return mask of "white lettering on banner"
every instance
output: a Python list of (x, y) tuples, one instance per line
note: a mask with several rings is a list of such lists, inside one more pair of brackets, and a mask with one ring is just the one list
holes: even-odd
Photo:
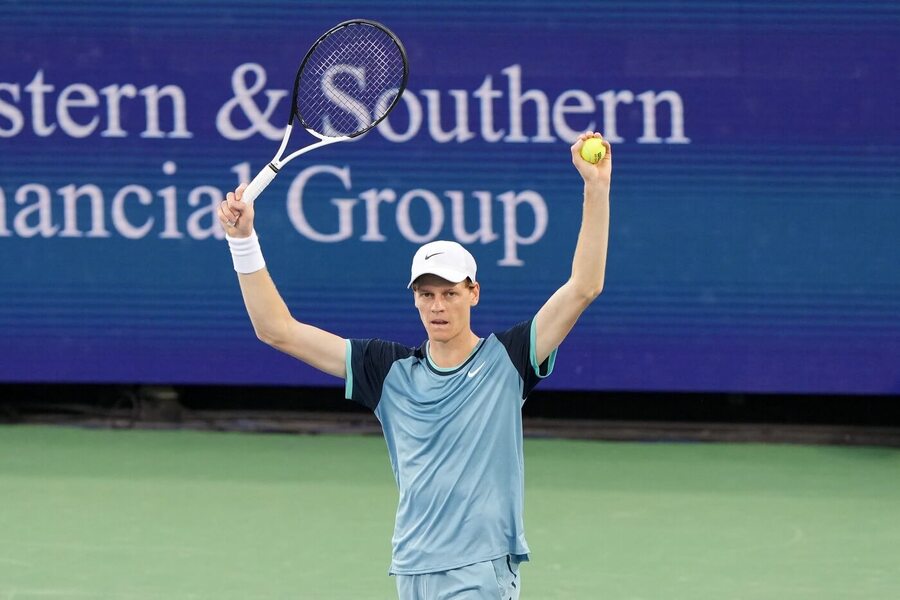
[[(469, 96), (478, 102), (481, 140), (491, 143), (552, 143), (560, 140), (570, 144), (584, 130), (601, 130), (611, 142), (620, 143), (625, 141), (618, 131), (619, 107), (632, 105), (636, 96), (643, 105), (630, 110), (642, 110), (643, 131), (636, 141), (640, 143), (690, 143), (684, 132), (684, 111), (682, 97), (672, 89), (661, 92), (647, 91), (637, 96), (631, 90), (607, 91), (594, 95), (585, 90), (569, 89), (553, 98), (543, 90), (535, 88), (524, 90), (522, 65), (514, 64), (500, 70), (505, 77), (505, 89), (495, 89), (493, 77), (489, 74), (475, 90), (453, 89), (447, 91), (454, 104), (452, 111), (442, 111), (442, 91), (437, 89), (405, 90), (402, 105), (378, 125), (377, 130), (388, 141), (399, 143), (407, 142), (418, 136), (427, 117), (427, 135), (437, 143), (464, 143), (478, 137), (469, 121)], [(219, 110), (216, 122), (220, 135), (231, 140), (247, 139), (258, 132), (271, 140), (282, 138), (283, 130), (272, 125), (271, 120), (282, 113), (275, 108), (279, 101), (289, 95), (287, 90), (265, 90), (266, 104), (262, 111), (253, 98), (265, 89), (266, 70), (255, 62), (238, 66), (232, 75), (233, 96)], [(328, 84), (325, 95), (333, 103), (352, 103), (361, 115), (369, 114), (369, 109), (353, 96), (352, 92)], [(348, 73), (360, 90), (366, 86), (364, 70), (346, 65), (337, 65), (323, 75), (327, 84), (339, 73)], [(668, 105), (671, 135), (664, 139), (657, 134), (657, 109)], [(240, 129), (232, 122), (232, 112), (239, 107), (248, 126)], [(377, 101), (376, 113), (393, 99), (393, 91), (388, 91)], [(391, 122), (405, 111), (406, 129), (399, 132)], [(323, 125), (328, 136), (337, 134), (326, 115)], [(506, 116), (508, 129), (497, 126), (498, 114)], [(572, 115), (584, 115), (576, 124), (569, 121)], [(452, 123), (442, 123), (441, 116), (452, 115)], [(505, 113), (499, 111), (500, 101), (507, 100)], [(601, 102), (602, 112), (598, 116), (595, 98)], [(252, 75), (252, 84), (246, 80)]]
[[(379, 123), (377, 130), (388, 142), (405, 143), (424, 133), (436, 143), (465, 143), (477, 139), (489, 143), (571, 143), (582, 130), (600, 130), (611, 143), (624, 143), (628, 137), (641, 144), (687, 144), (683, 97), (675, 90), (654, 91), (608, 90), (599, 93), (578, 89), (566, 89), (555, 96), (542, 89), (526, 86), (524, 69), (519, 63), (502, 68), (500, 80), (488, 73), (475, 89), (438, 89), (406, 90), (396, 111)], [(131, 83), (106, 85), (98, 90), (86, 83), (70, 83), (54, 98), (55, 86), (47, 82), (41, 68), (25, 86), (15, 82), (0, 82), (0, 138), (12, 138), (28, 129), (37, 137), (49, 137), (57, 131), (72, 138), (85, 138), (94, 135), (121, 139), (130, 133), (122, 123), (123, 103), (143, 98), (143, 138), (192, 139), (193, 133), (188, 129), (185, 91), (176, 85), (151, 85), (138, 89)], [(231, 78), (232, 96), (217, 110), (215, 124), (220, 135), (227, 140), (245, 140), (257, 134), (271, 140), (280, 140), (285, 128), (276, 125), (284, 111), (278, 108), (291, 97), (287, 89), (266, 89), (267, 75), (265, 68), (257, 63), (244, 63), (234, 68)], [(353, 95), (354, 90), (334, 86), (326, 87), (326, 99), (334, 103), (350, 102), (364, 115), (371, 109)], [(364, 70), (348, 65), (338, 65), (327, 71), (323, 85), (333, 81), (337, 75), (347, 74), (360, 90), (366, 86)], [(387, 90), (376, 101), (375, 111), (380, 111), (395, 98), (396, 90)], [(161, 124), (162, 104), (170, 108), (171, 124), (167, 131)], [(338, 134), (326, 116), (323, 124), (328, 134)], [(622, 131), (622, 127), (640, 122), (641, 131)], [(446, 94), (453, 103), (452, 110), (442, 110)], [(405, 129), (399, 132), (393, 123), (405, 121)], [(477, 104), (478, 110), (470, 114), (470, 104)], [(470, 122), (477, 114), (478, 124)]]
[[(15, 137), (24, 128), (24, 118), (20, 110), (18, 110), (14, 104), (10, 104), (4, 101), (0, 95), (0, 116), (8, 120), (10, 124), (5, 128), (0, 120), (0, 138), (4, 138)], [(0, 92), (4, 92), (9, 94), (14, 102), (18, 102), (20, 98), (20, 90), (18, 84), (0, 83)]]
[[(115, 85), (110, 85), (103, 88), (99, 91), (106, 97), (108, 118), (107, 127), (100, 135), (104, 137), (127, 137), (127, 132), (121, 126), (120, 118), (121, 108), (121, 100), (123, 97), (132, 99), (136, 97), (137, 91), (136, 87), (130, 83), (123, 86)], [(186, 111), (186, 105), (184, 109)]]
[[(528, 190), (517, 194), (511, 191), (500, 195), (497, 199), (504, 204), (504, 257), (498, 264), (502, 266), (521, 266), (525, 264), (517, 255), (518, 245), (532, 245), (541, 239), (545, 233), (548, 221), (548, 213), (546, 204), (541, 196), (533, 191)], [(533, 210), (535, 223), (532, 233), (525, 237), (521, 237), (516, 226), (519, 205), (525, 203)]]
[[(184, 235), (178, 230), (177, 209), (177, 190), (175, 186), (168, 186), (156, 192), (158, 196), (164, 200), (164, 208), (165, 226), (163, 231), (160, 235), (161, 238), (174, 239), (180, 239)], [(170, 176), (177, 172), (177, 167), (175, 163), (171, 161), (166, 161), (162, 166), (163, 173)]]
[[(419, 244), (436, 239), (442, 232), (446, 218), (446, 209), (438, 194), (431, 190), (415, 189), (405, 192), (397, 202), (398, 192), (393, 189), (367, 189), (355, 198), (333, 198), (329, 201), (337, 207), (337, 231), (330, 233), (320, 232), (311, 226), (305, 212), (304, 201), (307, 186), (315, 176), (329, 175), (337, 179), (345, 191), (352, 191), (350, 167), (339, 168), (327, 165), (315, 165), (302, 170), (294, 179), (288, 192), (287, 205), (288, 216), (298, 233), (313, 241), (332, 243), (348, 240), (354, 235), (353, 211), (361, 198), (365, 204), (366, 231), (359, 239), (363, 241), (386, 242), (389, 238), (382, 233), (379, 206), (396, 204), (394, 219), (399, 234), (408, 241)], [(503, 221), (502, 225), (504, 254), (498, 266), (522, 266), (525, 262), (518, 257), (519, 246), (535, 244), (544, 236), (548, 223), (548, 209), (543, 197), (533, 189), (520, 192), (508, 191), (495, 197), (503, 206)], [(465, 194), (459, 190), (449, 190), (442, 194), (450, 200), (453, 237), (463, 243), (480, 242), (484, 244), (497, 240), (499, 236), (492, 228), (492, 196), (490, 192), (481, 190), (472, 193), (478, 204), (479, 225), (474, 233), (465, 232)], [(426, 231), (420, 232), (413, 227), (411, 213), (414, 200), (423, 202), (428, 215)], [(531, 211), (534, 224), (532, 231), (526, 235), (518, 230), (520, 209)]]
[[(357, 239), (367, 242), (390, 242), (392, 232), (382, 226), (386, 223), (383, 206), (393, 210), (394, 234), (412, 243), (421, 244), (435, 239), (442, 234), (466, 244), (488, 244), (502, 239), (503, 255), (497, 265), (518, 267), (525, 264), (519, 255), (520, 247), (535, 244), (543, 238), (548, 224), (548, 209), (544, 199), (536, 190), (508, 191), (495, 195), (484, 189), (467, 193), (461, 190), (437, 191), (419, 188), (401, 192), (391, 188), (368, 188), (354, 197), (332, 197), (329, 202), (336, 207), (336, 214), (317, 209), (317, 218), (336, 220), (336, 230), (322, 231), (312, 225), (308, 217), (308, 187), (315, 177), (317, 186), (339, 183), (342, 192), (353, 192), (350, 166), (314, 165), (302, 170), (292, 181), (287, 194), (286, 208), (289, 221), (300, 235), (315, 242), (328, 243), (342, 242), (354, 238), (354, 212), (357, 205), (365, 204), (365, 229)], [(185, 194), (172, 184), (154, 191), (146, 186), (134, 183), (124, 185), (108, 199), (98, 184), (72, 183), (56, 189), (61, 205), (61, 215), (53, 213), (54, 200), (49, 187), (36, 183), (25, 183), (14, 192), (15, 203), (21, 207), (14, 215), (8, 212), (7, 193), (0, 187), (0, 237), (107, 238), (117, 236), (132, 240), (144, 239), (156, 231), (159, 239), (222, 239), (225, 235), (218, 223), (217, 210), (225, 195), (218, 187), (202, 185), (192, 188)], [(249, 163), (239, 163), (229, 169), (244, 183), (252, 172)], [(161, 171), (169, 177), (177, 172), (177, 164), (166, 160)], [(499, 230), (495, 232), (493, 215), (497, 203), (501, 204)], [(533, 224), (528, 232), (519, 229), (523, 221)], [(181, 214), (186, 203), (192, 209), (185, 219)], [(8, 225), (8, 215), (12, 217), (12, 229)]]
[[(548, 90), (529, 85), (525, 67), (513, 64), (473, 81), (470, 88), (406, 90), (396, 110), (375, 129), (390, 143), (405, 143), (423, 137), (438, 144), (480, 142), (491, 144), (570, 144), (582, 130), (600, 130), (611, 143), (688, 144), (684, 100), (676, 90)], [(443, 236), (468, 244), (498, 244), (503, 250), (498, 266), (522, 267), (521, 249), (544, 239), (550, 215), (542, 195), (533, 189), (492, 192), (475, 183), (470, 190), (399, 189), (367, 185), (359, 194), (353, 191), (350, 166), (311, 165), (292, 179), (285, 201), (290, 225), (304, 238), (324, 244), (352, 240), (383, 243), (401, 238), (417, 245)], [(185, 191), (172, 184), (155, 187), (132, 181), (110, 191), (108, 184), (78, 181), (67, 184), (23, 182), (14, 190), (0, 188), (0, 238), (124, 238), (138, 241), (152, 235), (163, 240), (223, 238), (216, 213), (225, 193), (217, 187), (202, 184)], [(40, 138), (124, 138), (138, 133), (142, 139), (188, 140), (194, 135), (188, 128), (188, 99), (180, 86), (169, 84), (103, 83), (103, 87), (81, 82), (51, 82), (41, 68), (27, 81), (0, 82), (0, 140), (25, 135)], [(231, 73), (231, 96), (215, 112), (216, 131), (226, 140), (245, 140), (257, 135), (277, 142), (285, 130), (276, 125), (291, 94), (286, 89), (268, 89), (266, 68), (249, 62), (238, 65)], [(354, 103), (361, 113), (380, 112), (395, 99), (397, 90), (386, 90), (371, 107), (354, 96), (366, 86), (366, 71), (349, 65), (338, 65), (323, 76), (325, 85), (339, 78), (342, 86), (325, 93), (326, 102)], [(239, 182), (247, 182), (254, 172), (246, 161), (230, 167)], [(162, 170), (167, 177), (176, 174), (175, 162), (165, 161)], [(310, 211), (313, 183), (316, 197), (329, 199)], [(334, 124), (326, 118), (322, 125), (334, 135)], [(339, 185), (336, 194), (321, 191)]]
[(390, 189), (379, 190), (374, 187), (360, 194), (360, 198), (364, 200), (366, 204), (366, 232), (360, 239), (362, 241), (383, 242), (387, 239), (380, 231), (378, 205), (382, 202), (386, 202), (391, 203), (396, 201), (396, 193)]
[(684, 136), (683, 113), (683, 106), (681, 98), (675, 91), (667, 90), (658, 94), (652, 91), (644, 92), (636, 97), (644, 104), (644, 133), (637, 141), (641, 143), (659, 143), (663, 141), (656, 133), (656, 108), (662, 102), (668, 102), (672, 109), (671, 114), (671, 130), (672, 134), (666, 141), (670, 143), (687, 143), (691, 141)]
[[(86, 238), (109, 238), (115, 235), (128, 239), (137, 240), (147, 237), (158, 223), (162, 223), (162, 229), (157, 236), (162, 239), (182, 239), (186, 234), (179, 228), (182, 223), (179, 210), (183, 209), (185, 201), (173, 184), (154, 192), (144, 185), (128, 184), (116, 191), (111, 200), (107, 200), (101, 187), (95, 184), (69, 184), (56, 189), (59, 201), (55, 200), (47, 186), (34, 182), (21, 185), (11, 196), (21, 208), (14, 214), (10, 214), (5, 191), (0, 187), (0, 237)], [(225, 194), (219, 189), (205, 184), (189, 190), (186, 199), (187, 206), (195, 209), (188, 216), (184, 224), (187, 236), (196, 240), (225, 238), (216, 213)], [(178, 167), (170, 160), (161, 165), (164, 175), (175, 175)], [(239, 175), (250, 170), (248, 163), (242, 163), (231, 170)], [(90, 227), (86, 232), (83, 227), (89, 217)], [(9, 227), (8, 216), (12, 217), (12, 228)]]
[[(348, 93), (342, 90), (334, 81), (336, 77), (342, 74), (348, 74), (354, 79), (360, 90), (365, 90), (365, 69), (346, 65), (337, 65), (330, 68), (323, 74), (321, 88), (325, 96), (335, 105), (348, 107), (343, 112), (351, 114), (357, 119), (357, 125), (353, 131), (358, 131), (366, 128), (371, 120), (371, 116), (367, 107), (361, 102)], [(333, 137), (337, 137), (351, 132), (338, 130), (332, 125), (330, 116), (326, 113), (323, 118), (323, 134)]]
[(112, 201), (112, 217), (114, 226), (121, 235), (129, 239), (139, 239), (145, 237), (149, 232), (154, 222), (154, 217), (147, 217), (143, 225), (135, 226), (129, 221), (125, 213), (125, 201), (129, 195), (135, 195), (139, 203), (149, 207), (153, 201), (152, 193), (146, 187), (132, 184), (122, 188), (117, 192)]
[[(208, 200), (205, 206), (199, 210), (192, 212), (187, 221), (187, 232), (189, 237), (196, 240), (201, 240), (211, 238), (218, 240), (224, 239), (225, 233), (218, 221), (217, 211), (220, 204), (225, 198), (221, 190), (209, 185), (192, 189), (188, 196), (188, 204), (192, 207), (202, 206), (204, 195)], [(208, 223), (207, 227), (202, 224), (204, 220)]]
[(466, 90), (450, 89), (450, 95), (454, 98), (455, 108), (455, 117), (456, 125), (449, 131), (443, 131), (441, 125), (441, 111), (440, 90), (425, 89), (420, 92), (426, 99), (429, 107), (428, 118), (428, 127), (431, 138), (440, 144), (452, 141), (459, 142), (464, 142), (474, 138), (475, 134), (470, 130), (468, 120), (468, 96)]
[[(18, 189), (15, 195), (15, 202), (24, 206), (28, 201), (29, 194), (35, 195), (37, 199), (35, 203), (20, 210), (14, 220), (14, 229), (19, 237), (29, 238), (39, 234), (44, 238), (53, 237), (60, 228), (52, 224), (52, 212), (50, 191), (47, 187), (36, 183), (24, 185)], [(28, 220), (31, 215), (37, 215), (37, 223), (33, 225), (28, 225)]]
[(620, 143), (626, 141), (622, 137), (618, 135), (616, 117), (618, 104), (621, 103), (631, 104), (634, 99), (634, 94), (630, 91), (624, 90), (618, 92), (612, 91), (608, 91), (598, 95), (597, 97), (603, 104), (604, 123), (603, 134), (606, 139), (611, 143)]
[(508, 142), (526, 142), (530, 140), (523, 134), (522, 111), (523, 104), (529, 101), (535, 103), (537, 126), (537, 135), (529, 139), (534, 142), (552, 142), (556, 140), (549, 132), (549, 101), (547, 95), (540, 90), (535, 89), (529, 90), (523, 94), (521, 90), (521, 65), (513, 65), (500, 71), (506, 75), (509, 81), (509, 108), (510, 134), (503, 139)]
[(70, 113), (70, 108), (94, 108), (99, 106), (99, 97), (93, 88), (85, 84), (78, 83), (67, 86), (60, 94), (56, 106), (56, 116), (62, 130), (72, 138), (82, 138), (90, 136), (97, 127), (100, 118), (95, 115), (84, 125), (79, 124)]
[[(410, 140), (417, 135), (421, 127), (423, 117), (421, 104), (414, 94), (404, 93), (401, 98), (403, 104), (405, 105), (408, 112), (408, 123), (407, 130), (401, 134), (396, 131), (386, 118), (377, 126), (377, 130), (383, 137), (389, 141), (397, 143), (402, 143)], [(379, 107), (382, 111), (384, 107), (379, 105)]]
[[(377, 129), (385, 139), (394, 142), (407, 142), (420, 134), (423, 113), (428, 115), (427, 133), (432, 140), (439, 143), (464, 143), (476, 138), (475, 130), (479, 131), (481, 140), (490, 143), (553, 143), (559, 140), (571, 144), (583, 130), (600, 130), (610, 142), (619, 143), (627, 141), (619, 132), (619, 122), (621, 110), (641, 111), (643, 129), (636, 141), (640, 143), (690, 143), (684, 132), (684, 105), (680, 94), (673, 90), (644, 92), (638, 95), (629, 90), (608, 90), (594, 95), (586, 90), (573, 89), (565, 90), (554, 98), (545, 91), (537, 88), (523, 90), (524, 75), (521, 65), (513, 64), (500, 71), (505, 77), (505, 89), (495, 85), (492, 75), (487, 75), (479, 86), (472, 91), (456, 89), (448, 90), (455, 103), (455, 111), (442, 111), (440, 90), (424, 89), (416, 93), (408, 89), (403, 95), (404, 105), (381, 122)], [(480, 127), (474, 128), (469, 123), (468, 98), (470, 94), (478, 102)], [(664, 138), (657, 134), (657, 118), (664, 119), (666, 106), (671, 135)], [(400, 135), (390, 122), (398, 116), (403, 120), (403, 109), (407, 112), (407, 129)], [(454, 116), (454, 123), (441, 123), (441, 114)], [(576, 123), (569, 120), (572, 115), (583, 115)], [(506, 129), (498, 122), (502, 116), (506, 118)], [(632, 106), (636, 97), (641, 100), (642, 106)], [(498, 110), (506, 98), (506, 112)], [(600, 115), (595, 98), (603, 105)], [(637, 120), (627, 117), (626, 124)]]
[[(139, 93), (146, 98), (146, 130), (141, 133), (141, 137), (150, 138), (160, 138), (164, 137), (177, 138), (190, 138), (194, 135), (186, 129), (186, 103), (183, 91), (178, 86), (170, 85), (159, 88), (155, 85), (141, 89)], [(161, 97), (168, 97), (172, 100), (174, 130), (165, 134), (159, 127), (159, 102)]]
[(505, 130), (495, 131), (493, 119), (494, 112), (492, 100), (502, 98), (503, 93), (492, 88), (492, 77), (488, 74), (482, 84), (473, 94), (480, 102), (481, 133), (484, 140), (491, 143), (495, 143), (501, 140), (505, 134)]
[[(60, 127), (61, 133), (73, 138), (85, 138), (95, 134), (102, 124), (105, 116), (106, 128), (99, 134), (104, 137), (126, 137), (129, 133), (122, 127), (121, 118), (122, 98), (134, 99), (139, 94), (144, 97), (144, 130), (140, 137), (186, 139), (194, 137), (187, 127), (187, 101), (183, 90), (175, 85), (151, 85), (139, 90), (132, 84), (112, 84), (97, 90), (87, 83), (73, 83), (66, 86), (54, 100), (52, 95), (56, 86), (45, 82), (44, 70), (38, 70), (32, 80), (23, 88), (17, 83), (0, 82), (0, 92), (8, 94), (12, 102), (0, 98), (0, 137), (12, 137), (21, 134), (28, 122), (33, 134), (39, 137), (49, 137)], [(161, 99), (168, 99), (167, 104), (171, 107), (172, 129), (165, 132), (161, 127)], [(26, 120), (23, 109), (18, 106), (22, 98), (21, 89), (30, 97), (30, 121)], [(55, 122), (48, 121), (48, 112), (56, 116)], [(101, 101), (101, 94), (105, 100), (105, 111)]]
[(238, 184), (250, 183), (252, 175), (249, 162), (243, 162), (233, 166), (230, 170), (236, 175)]
[(288, 192), (287, 203), (288, 216), (297, 231), (303, 236), (315, 241), (330, 243), (342, 241), (351, 237), (353, 232), (352, 217), (352, 208), (357, 203), (357, 199), (331, 199), (332, 204), (338, 207), (338, 229), (335, 233), (327, 234), (316, 231), (309, 223), (303, 211), (303, 196), (306, 185), (309, 179), (320, 173), (333, 174), (343, 185), (345, 190), (350, 190), (351, 186), (349, 166), (342, 169), (325, 165), (310, 167), (302, 171), (293, 181)]
[[(443, 234), (465, 244), (488, 244), (502, 239), (503, 255), (497, 265), (518, 267), (525, 264), (519, 256), (519, 247), (535, 244), (543, 238), (548, 224), (548, 210), (544, 198), (534, 190), (508, 191), (495, 195), (485, 189), (467, 193), (461, 190), (437, 191), (419, 188), (401, 192), (391, 188), (368, 188), (354, 197), (332, 197), (329, 202), (336, 207), (336, 230), (322, 231), (313, 227), (308, 218), (308, 187), (314, 178), (325, 177), (316, 181), (317, 187), (336, 181), (344, 192), (353, 192), (350, 167), (315, 165), (302, 170), (291, 183), (285, 200), (288, 217), (296, 232), (310, 240), (323, 243), (343, 242), (354, 237), (354, 210), (362, 202), (365, 206), (365, 229), (357, 239), (367, 242), (390, 242), (390, 232), (382, 227), (385, 222), (382, 207), (393, 208), (394, 232), (404, 239), (417, 245), (433, 240)], [(47, 186), (36, 183), (25, 183), (14, 192), (15, 204), (22, 206), (12, 217), (12, 229), (8, 227), (7, 193), (0, 187), (0, 237), (110, 238), (114, 235), (131, 240), (144, 239), (156, 230), (159, 239), (222, 239), (225, 235), (218, 223), (217, 210), (225, 195), (219, 188), (204, 184), (190, 189), (185, 196), (175, 185), (169, 185), (155, 191), (143, 185), (130, 183), (117, 190), (109, 201), (97, 184), (68, 184), (55, 190), (62, 204), (61, 215), (54, 215), (52, 194)], [(246, 182), (251, 172), (250, 163), (240, 163), (230, 168), (240, 182)], [(167, 160), (162, 166), (163, 174), (170, 176), (178, 172), (175, 163)], [(502, 205), (499, 232), (494, 229), (495, 200)], [(185, 202), (192, 210), (185, 220), (180, 213)], [(522, 220), (533, 223), (530, 231), (520, 231)], [(317, 210), (318, 218), (329, 218), (322, 210)], [(90, 229), (83, 230), (89, 216)]]
[[(553, 127), (563, 140), (575, 139), (583, 131), (597, 131), (596, 121), (592, 119), (574, 128), (570, 128), (566, 115), (571, 114), (593, 114), (597, 107), (591, 95), (582, 90), (567, 90), (556, 99), (553, 106)], [(568, 105), (570, 99), (575, 101), (574, 105)]]
[(490, 193), (486, 191), (474, 191), (473, 195), (479, 203), (479, 227), (474, 233), (467, 233), (465, 226), (465, 213), (464, 209), (465, 195), (460, 191), (452, 190), (445, 193), (451, 199), (453, 236), (461, 243), (466, 244), (477, 242), (485, 244), (495, 241), (499, 236), (492, 229), (492, 198)]
[[(222, 136), (230, 140), (244, 140), (258, 132), (268, 139), (279, 140), (284, 136), (284, 129), (272, 126), (270, 121), (279, 102), (289, 93), (285, 90), (265, 90), (267, 101), (265, 108), (261, 112), (252, 97), (265, 88), (267, 78), (265, 68), (255, 63), (245, 63), (236, 68), (232, 75), (231, 83), (234, 96), (219, 109), (216, 119), (216, 128)], [(239, 106), (251, 125), (242, 129), (235, 126), (232, 120), (232, 112)], [(248, 88), (247, 81), (248, 73), (254, 77)]]
[(9, 237), (11, 233), (8, 228), (7, 224), (6, 207), (6, 197), (5, 193), (1, 187), (0, 189), (0, 237)]
[(58, 237), (82, 237), (84, 233), (77, 227), (77, 212), (76, 203), (79, 197), (86, 197), (90, 200), (91, 218), (91, 230), (87, 233), (88, 237), (94, 237), (103, 238), (110, 237), (110, 233), (105, 227), (103, 195), (101, 190), (97, 185), (89, 184), (77, 188), (72, 184), (56, 190), (63, 197), (64, 211), (64, 227)]
[(175, 186), (168, 186), (157, 191), (157, 196), (163, 200), (164, 227), (160, 235), (161, 238), (170, 239), (178, 239), (183, 238), (183, 234), (178, 230), (177, 209), (177, 190)]
[[(444, 218), (443, 206), (435, 194), (425, 189), (414, 189), (404, 194), (398, 203), (396, 219), (398, 228), (403, 236), (408, 240), (419, 244), (423, 244), (434, 240), (440, 232), (443, 226)], [(417, 198), (424, 200), (429, 212), (429, 220), (431, 224), (427, 232), (423, 234), (417, 233), (413, 227), (410, 215), (410, 204)]]
[(39, 70), (31, 82), (24, 89), (31, 95), (32, 119), (32, 128), (36, 135), (43, 137), (49, 136), (56, 128), (55, 124), (50, 125), (46, 124), (45, 115), (44, 93), (53, 92), (54, 86), (44, 84), (44, 75), (43, 70)]

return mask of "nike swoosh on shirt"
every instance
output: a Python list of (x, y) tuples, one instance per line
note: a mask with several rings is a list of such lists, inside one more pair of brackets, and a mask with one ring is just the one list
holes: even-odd
[(477, 375), (484, 366), (486, 364), (483, 362), (476, 368), (471, 370), (467, 373), (467, 377), (471, 378)]

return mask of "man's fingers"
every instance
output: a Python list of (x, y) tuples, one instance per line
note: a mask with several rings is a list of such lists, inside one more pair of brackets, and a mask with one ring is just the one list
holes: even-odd
[(238, 202), (234, 200), (227, 200), (220, 203), (220, 208), (225, 216), (231, 220), (235, 220), (241, 216), (241, 211), (239, 206), (237, 206)]
[(224, 226), (234, 227), (241, 215), (237, 214), (228, 207), (227, 201), (223, 201), (218, 208), (218, 215), (221, 222)]
[(247, 204), (238, 198), (234, 192), (229, 192), (224, 202), (229, 210), (238, 218), (247, 208)]
[(584, 140), (580, 135), (579, 137), (575, 142), (570, 148), (570, 150), (574, 158), (580, 154), (581, 147), (583, 146)]
[[(235, 227), (241, 218), (247, 210), (253, 210), (247, 204), (240, 199), (247, 186), (245, 182), (233, 191), (226, 194), (225, 199), (220, 204), (218, 209), (219, 217), (223, 226), (231, 227)], [(253, 218), (251, 213), (249, 218)]]
[(248, 186), (249, 185), (247, 182), (243, 182), (236, 188), (235, 193), (234, 193), (237, 200), (241, 200), (244, 192)]
[(579, 153), (585, 141), (591, 138), (600, 138), (609, 151), (609, 145), (599, 132), (588, 131), (580, 134), (573, 144), (570, 149), (574, 156)]

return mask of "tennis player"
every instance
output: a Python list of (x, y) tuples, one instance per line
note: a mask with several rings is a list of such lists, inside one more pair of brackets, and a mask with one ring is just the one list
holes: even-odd
[(603, 287), (608, 238), (611, 149), (605, 140), (606, 157), (593, 165), (579, 155), (584, 140), (601, 134), (590, 132), (581, 135), (571, 147), (572, 161), (584, 181), (583, 216), (569, 278), (533, 317), (506, 330), (481, 337), (471, 330), (470, 315), (480, 296), (476, 260), (457, 242), (437, 241), (422, 246), (413, 257), (409, 286), (428, 340), (416, 348), (378, 339), (345, 339), (293, 318), (267, 272), (253, 224), (254, 206), (241, 201), (243, 186), (228, 195), (218, 212), (227, 236), (244, 301), (256, 333), (262, 341), (326, 373), (345, 379), (345, 397), (372, 409), (382, 426), (399, 494), (391, 568), (401, 600), (518, 600), (521, 587), (518, 565), (530, 555), (523, 527), (524, 475), (521, 408), (531, 389), (552, 372), (557, 348)]

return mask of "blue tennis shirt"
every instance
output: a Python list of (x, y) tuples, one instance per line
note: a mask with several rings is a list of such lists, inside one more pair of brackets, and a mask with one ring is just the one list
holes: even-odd
[(393, 541), (392, 574), (416, 574), (445, 571), (511, 554), (526, 555), (530, 552), (523, 532), (524, 472), (521, 407), (532, 388), (552, 371), (556, 350), (539, 366), (534, 353), (534, 319), (482, 339), (465, 362), (451, 369), (440, 369), (429, 359), (427, 342), (416, 348), (374, 339), (347, 339), (346, 397), (372, 409), (382, 426), (399, 495)]

